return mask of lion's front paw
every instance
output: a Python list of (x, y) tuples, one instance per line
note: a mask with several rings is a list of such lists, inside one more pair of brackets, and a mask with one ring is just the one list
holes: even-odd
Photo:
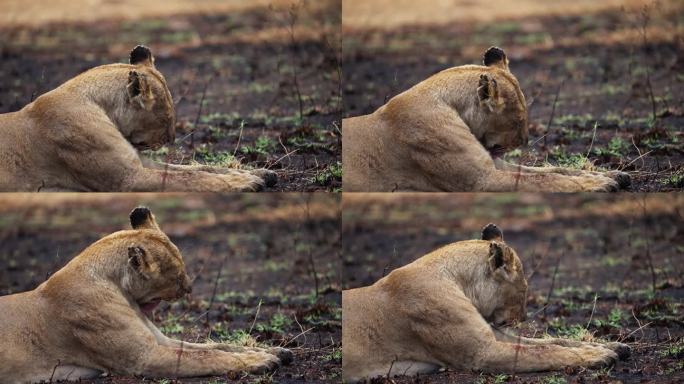
[(232, 176), (236, 177), (237, 191), (242, 192), (256, 192), (260, 191), (264, 189), (265, 183), (263, 179), (257, 176), (246, 172), (238, 176)]
[(623, 189), (629, 187), (631, 184), (631, 178), (629, 174), (621, 171), (617, 171), (615, 170), (613, 171), (609, 171), (605, 173), (605, 177), (606, 176), (614, 180), (618, 183), (619, 188)]
[(600, 368), (614, 365), (618, 360), (618, 355), (614, 351), (604, 347), (591, 346), (581, 347), (582, 351), (580, 355), (581, 361), (582, 361), (581, 366), (592, 368)]
[(287, 365), (291, 363), (294, 359), (294, 355), (292, 351), (288, 349), (279, 347), (273, 347), (267, 349), (267, 352), (272, 354), (278, 357), (283, 365)]
[(257, 176), (263, 179), (266, 187), (272, 187), (276, 185), (278, 180), (277, 174), (273, 171), (268, 169), (263, 168), (261, 169), (256, 169), (251, 171), (252, 174)]
[(582, 176), (577, 180), (580, 185), (580, 190), (586, 192), (613, 192), (617, 191), (619, 186), (618, 182), (608, 177), (602, 176)]
[(618, 356), (620, 360), (624, 360), (630, 357), (631, 353), (631, 348), (626, 344), (621, 343), (617, 342), (611, 342), (606, 344), (605, 343), (605, 347), (615, 352)]
[(246, 365), (245, 371), (255, 374), (263, 374), (272, 371), (278, 367), (281, 363), (280, 359), (275, 355), (270, 353), (262, 352), (247, 352), (241, 355), (245, 356), (244, 361), (243, 361)]

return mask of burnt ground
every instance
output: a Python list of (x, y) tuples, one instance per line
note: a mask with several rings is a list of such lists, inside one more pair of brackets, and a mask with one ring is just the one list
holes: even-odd
[(581, 339), (618, 340), (631, 345), (632, 357), (608, 369), (567, 369), (563, 372), (528, 374), (491, 374), (448, 371), (417, 378), (396, 378), (395, 383), (440, 383), (463, 382), (492, 383), (680, 383), (684, 378), (684, 323), (681, 316), (684, 303), (684, 271), (682, 267), (684, 198), (677, 194), (558, 195), (528, 194), (434, 194), (368, 195), (344, 194), (342, 239), (343, 255), (343, 288), (347, 289), (371, 284), (394, 269), (404, 265), (441, 246), (460, 240), (479, 238), (481, 227), (490, 222), (496, 223), (502, 228), (506, 242), (515, 249), (522, 261), (529, 282), (527, 320), (517, 329), (522, 335), (540, 337), (544, 334)]
[[(265, 345), (283, 345), (293, 349), (295, 361), (271, 374), (258, 376), (241, 374), (210, 378), (177, 380), (184, 383), (212, 382), (271, 383), (335, 382), (341, 374), (341, 302), (339, 276), (339, 196), (290, 194), (264, 195), (141, 195), (1, 196), (0, 202), (0, 295), (33, 289), (90, 244), (105, 235), (128, 227), (128, 212), (139, 203), (150, 206), (160, 225), (183, 254), (188, 274), (194, 279), (192, 296), (171, 304), (164, 303), (156, 310), (153, 321), (168, 336), (192, 342), (202, 342), (208, 339), (241, 343), (252, 341)], [(139, 383), (142, 378), (109, 377), (89, 383)], [(148, 380), (168, 384), (171, 380)]]
[(274, 191), (294, 191), (337, 190), (341, 185), (340, 95), (340, 0), (314, 2), (294, 2), (298, 7), (254, 7), (238, 12), (183, 15), (137, 20), (102, 20), (95, 22), (49, 24), (38, 27), (0, 27), (0, 113), (16, 111), (37, 97), (91, 67), (116, 62), (127, 62), (128, 53), (137, 43), (149, 46), (156, 58), (156, 66), (164, 74), (176, 103), (177, 133), (175, 146), (150, 154), (156, 158), (177, 163), (197, 162), (215, 165), (231, 164), (237, 159), (245, 167), (266, 167), (278, 172), (279, 180)]
[(482, 54), (491, 45), (501, 46), (508, 54), (511, 70), (519, 80), (528, 102), (533, 101), (529, 109), (530, 146), (526, 149), (513, 151), (506, 155), (510, 160), (528, 165), (556, 164), (578, 168), (621, 169), (632, 175), (631, 191), (671, 191), (684, 189), (684, 156), (682, 143), (684, 127), (684, 36), (682, 32), (684, 9), (680, 3), (666, 1), (672, 8), (651, 7), (647, 13), (646, 42), (641, 37), (643, 13), (618, 9), (572, 16), (531, 16), (519, 19), (499, 19), (487, 22), (457, 21), (443, 25), (411, 25), (390, 29), (362, 29), (344, 28), (343, 55), (344, 80), (343, 93), (345, 117), (371, 113), (392, 97), (437, 72), (453, 66), (481, 63)]

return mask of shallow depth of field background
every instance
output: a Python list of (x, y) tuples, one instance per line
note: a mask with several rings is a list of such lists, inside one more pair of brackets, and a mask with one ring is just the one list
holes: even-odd
[(510, 69), (519, 81), (530, 107), (530, 145), (528, 149), (516, 150), (506, 155), (509, 160), (527, 165), (551, 164), (587, 169), (622, 169), (632, 175), (632, 191), (681, 191), (684, 186), (684, 108), (684, 2), (673, 0), (619, 0), (597, 1), (494, 0), (484, 1), (456, 0), (345, 0), (343, 10), (343, 84), (344, 118), (371, 113), (392, 97), (442, 69), (467, 64), (481, 64), (484, 51), (493, 44), (504, 49), (510, 61)]
[[(238, 382), (281, 383), (324, 382), (337, 379), (341, 373), (341, 316), (339, 280), (339, 196), (303, 194), (168, 195), (162, 194), (91, 194), (0, 195), (0, 296), (33, 289), (89, 245), (107, 234), (130, 227), (128, 214), (137, 205), (149, 206), (162, 229), (178, 247), (183, 255), (188, 273), (194, 279), (192, 296), (171, 304), (165, 302), (155, 311), (153, 320), (167, 336), (191, 342), (222, 341), (241, 343), (251, 338), (267, 345), (283, 345), (293, 349), (295, 359), (292, 365), (279, 368), (274, 374), (182, 380), (177, 382)], [(139, 379), (114, 377), (93, 381), (100, 383), (134, 383)]]
[(156, 58), (156, 66), (165, 77), (176, 104), (177, 132), (175, 145), (147, 154), (162, 161), (233, 166), (237, 162), (250, 167), (266, 167), (278, 172), (279, 182), (272, 190), (290, 191), (337, 190), (341, 184), (339, 121), (340, 111), (341, 0), (197, 0), (160, 0), (142, 1), (120, 0), (68, 0), (34, 1), (0, 0), (0, 114), (19, 110), (37, 97), (84, 71), (98, 65), (128, 61), (128, 54), (137, 43), (149, 46)]
[[(684, 323), (681, 318), (684, 307), (684, 226), (684, 197), (680, 194), (496, 194), (344, 194), (342, 204), (343, 289), (371, 285), (388, 273), (442, 246), (456, 241), (479, 238), (482, 227), (491, 221), (503, 229), (505, 242), (516, 250), (523, 263), (529, 283), (527, 320), (518, 331), (526, 336), (541, 337), (545, 334), (580, 339), (618, 340), (630, 344), (633, 357), (608, 369), (570, 369), (561, 372), (517, 375), (495, 375), (448, 372), (419, 378), (421, 383), (475, 382), (482, 383), (617, 383), (644, 383), (679, 382), (684, 376)], [(412, 378), (398, 378), (397, 383), (414, 383)]]

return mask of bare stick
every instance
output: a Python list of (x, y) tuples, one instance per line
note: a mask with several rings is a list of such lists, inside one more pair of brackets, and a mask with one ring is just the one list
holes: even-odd
[[(644, 5), (641, 11), (641, 20), (640, 31), (642, 36), (643, 50), (646, 58), (649, 56), (647, 51), (648, 47), (647, 28), (650, 21), (650, 14), (651, 8), (655, 3)], [(652, 119), (654, 126), (657, 119), (657, 108), (655, 98), (651, 81), (650, 69), (648, 65), (645, 65), (646, 73), (646, 83), (652, 107)]]
[(596, 135), (598, 123), (597, 120), (594, 124), (593, 131), (592, 139), (586, 155), (585, 154), (585, 158), (588, 158), (594, 143)]
[(594, 314), (598, 296), (596, 292), (594, 297), (592, 310), (590, 316), (590, 317), (585, 328), (587, 330), (590, 325)]
[(546, 135), (549, 131), (554, 118), (557, 103), (562, 86), (564, 85), (565, 79), (563, 79), (557, 89), (552, 107), (552, 110), (547, 124), (546, 133), (543, 137), (544, 137), (544, 146), (546, 147), (547, 144)]
[(646, 222), (647, 213), (646, 200), (646, 193), (642, 197), (641, 202), (643, 214), (644, 225), (644, 229), (646, 234), (645, 238), (646, 244), (646, 255), (651, 275), (652, 281), (652, 289), (655, 296), (656, 293), (656, 273), (654, 268), (652, 256), (650, 250), (649, 231), (649, 227)]
[(558, 270), (561, 258), (562, 258), (562, 253), (557, 259), (552, 278), (551, 284), (549, 288), (548, 295), (547, 293), (546, 305), (544, 308), (544, 316), (546, 316), (546, 308), (549, 304), (551, 295), (554, 288), (555, 283)]
[(260, 299), (258, 304), (257, 306), (257, 310), (253, 321), (248, 332), (249, 335), (251, 335), (251, 333), (256, 322), (260, 311), (260, 308), (262, 304), (262, 300)]
[(57, 363), (53, 368), (52, 373), (50, 379), (49, 378), (49, 383), (52, 383), (53, 381), (54, 375), (56, 371), (57, 368), (61, 365), (61, 361), (59, 359)]
[(298, 76), (296, 57), (297, 43), (295, 36), (295, 27), (298, 17), (298, 12), (302, 4), (301, 2), (296, 4), (292, 4), (288, 12), (289, 18), (289, 31), (291, 46), (291, 62), (293, 73), (293, 81), (298, 101), (299, 111), (299, 117), (300, 121), (303, 121), (303, 101), (299, 85)]
[(240, 127), (240, 129), (237, 143), (233, 153), (233, 156), (234, 158), (239, 148), (241, 141), (241, 140), (243, 133), (245, 122), (244, 120), (241, 120)]
[(212, 74), (206, 82), (203, 89), (202, 95), (200, 101), (198, 110), (191, 134), (190, 133), (191, 142), (190, 144), (191, 148), (194, 148), (194, 134), (197, 128), (202, 112), (204, 102), (206, 95), (206, 93), (210, 83), (212, 82), (214, 76)]
[[(223, 267), (228, 257), (228, 253), (227, 252), (222, 260), (215, 279), (212, 294), (206, 314), (206, 319), (205, 324), (209, 327), (210, 319), (210, 310), (214, 302), (217, 291), (218, 283), (220, 279), (222, 273)], [(209, 331), (211, 333), (211, 327)]]

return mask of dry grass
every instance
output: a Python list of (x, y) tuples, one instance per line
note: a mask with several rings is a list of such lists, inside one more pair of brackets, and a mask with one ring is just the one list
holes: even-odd
[[(546, 15), (566, 15), (593, 12), (624, 6), (628, 8), (637, 8), (647, 3), (647, 0), (605, 0), (601, 1), (587, 0), (565, 1), (561, 2), (542, 0), (490, 0), (486, 1), (456, 0), (449, 1), (441, 0), (427, 0), (423, 1), (405, 0), (345, 0), (343, 8), (343, 25), (345, 29), (379, 28), (390, 29), (413, 24), (443, 24), (456, 21), (491, 21), (504, 18), (519, 18)], [(675, 4), (672, 0), (667, 4)]]
[(149, 0), (142, 1), (126, 0), (62, 0), (40, 1), (0, 0), (0, 25), (5, 27), (20, 25), (38, 26), (46, 23), (59, 22), (89, 22), (105, 19), (135, 20), (144, 18), (168, 16), (178, 14), (189, 14), (240, 11), (271, 5), (278, 6), (286, 6), (292, 2), (291, 0)]

